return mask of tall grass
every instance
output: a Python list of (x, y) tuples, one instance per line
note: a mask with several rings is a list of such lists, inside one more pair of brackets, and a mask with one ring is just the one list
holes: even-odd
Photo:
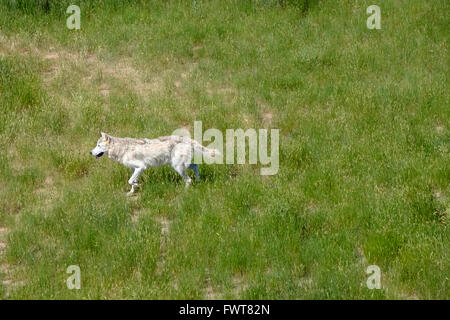
[[(448, 299), (449, 247), (449, 122), (447, 1), (380, 1), (382, 30), (366, 29), (368, 1), (196, 1), (195, 8), (192, 1), (85, 1), (73, 2), (81, 7), (81, 30), (66, 29), (66, 1), (7, 1), (0, 4), (0, 145), (0, 231), (0, 242), (7, 246), (0, 254), (0, 295), (6, 299), (144, 298), (355, 299)], [(280, 128), (280, 171), (274, 176), (259, 176), (260, 165), (201, 165), (201, 180), (185, 192), (182, 180), (170, 168), (150, 169), (143, 175), (138, 197), (127, 198), (129, 170), (107, 159), (95, 159), (89, 155), (101, 130), (116, 136), (157, 137), (184, 126), (192, 131), (195, 120), (201, 120), (205, 129)], [(79, 265), (82, 273), (82, 289), (70, 291), (66, 285), (68, 265)], [(368, 290), (366, 268), (375, 263), (382, 271), (381, 290)]]

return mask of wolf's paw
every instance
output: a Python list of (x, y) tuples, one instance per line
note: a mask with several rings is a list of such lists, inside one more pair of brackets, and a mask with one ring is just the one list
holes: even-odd
[(136, 194), (135, 193), (134, 191), (130, 191), (126, 193), (127, 198), (128, 197), (130, 197)]

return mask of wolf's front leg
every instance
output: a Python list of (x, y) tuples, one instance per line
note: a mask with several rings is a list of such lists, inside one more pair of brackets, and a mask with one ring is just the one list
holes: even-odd
[(128, 181), (128, 182), (131, 186), (131, 190), (127, 193), (127, 196), (129, 196), (133, 194), (135, 190), (135, 187), (139, 186), (138, 181), (138, 179), (143, 172), (144, 172), (145, 168), (135, 168), (131, 177)]

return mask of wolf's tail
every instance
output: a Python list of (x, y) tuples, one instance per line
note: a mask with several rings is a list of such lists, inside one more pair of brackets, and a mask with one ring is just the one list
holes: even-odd
[(191, 139), (191, 143), (193, 147), (194, 151), (202, 154), (205, 156), (212, 158), (217, 157), (215, 156), (219, 156), (222, 154), (216, 149), (210, 149), (203, 146), (199, 143), (196, 141)]

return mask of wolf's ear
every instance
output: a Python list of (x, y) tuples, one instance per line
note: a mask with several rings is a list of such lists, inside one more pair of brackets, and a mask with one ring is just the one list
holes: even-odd
[(107, 134), (103, 132), (101, 132), (102, 138), (107, 142), (105, 143), (110, 143), (111, 139), (111, 137)]

